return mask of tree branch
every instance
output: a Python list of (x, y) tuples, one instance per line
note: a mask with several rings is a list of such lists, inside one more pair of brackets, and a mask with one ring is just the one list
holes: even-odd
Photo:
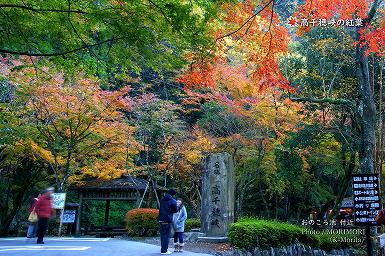
[(78, 51), (101, 45), (106, 43), (111, 42), (117, 41), (122, 39), (125, 37), (121, 37), (117, 38), (113, 38), (109, 39), (93, 44), (89, 45), (85, 45), (77, 48), (62, 52), (42, 53), (26, 52), (20, 51), (16, 51), (4, 49), (0, 49), (0, 53), (5, 53), (15, 55), (34, 56), (41, 57), (60, 56), (77, 52)]
[(350, 108), (354, 109), (356, 108), (353, 102), (349, 100), (343, 99), (322, 98), (321, 99), (315, 98), (303, 98), (289, 97), (290, 100), (297, 102), (317, 103), (320, 104), (325, 103), (337, 105), (344, 105), (349, 107)]
[(262, 7), (262, 9), (255, 13), (251, 16), (237, 29), (229, 33), (219, 37), (215, 40), (217, 41), (226, 37), (228, 37), (238, 32), (249, 22), (256, 16), (259, 14), (271, 4), (274, 0), (270, 0), (267, 4)]
[(372, 20), (376, 13), (378, 8), (382, 2), (384, 0), (375, 0), (372, 5), (369, 11), (366, 19), (364, 19), (364, 23), (370, 23), (371, 19)]
[(358, 109), (352, 101), (344, 99), (322, 98), (321, 99), (315, 98), (301, 98), (289, 97), (289, 99), (296, 102), (313, 103), (317, 104), (321, 104), (325, 103), (335, 105), (340, 105), (348, 107), (352, 112), (353, 116), (355, 119), (357, 123), (362, 124), (362, 117), (359, 113)]
[(98, 61), (102, 62), (102, 61), (99, 57), (88, 45), (83, 39), (80, 35), (77, 30), (73, 24), (71, 20), (71, 0), (68, 0), (68, 16), (67, 14), (68, 20), (73, 30), (76, 35), (81, 41), (84, 45), (86, 45), (88, 50), (91, 54), (95, 56)]
[(23, 5), (7, 4), (0, 4), (0, 8), (17, 8), (30, 11), (37, 12), (53, 12), (66, 13), (70, 12), (75, 13), (86, 14), (87, 12), (79, 10), (74, 10), (56, 9), (38, 9), (28, 6)]
[(150, 4), (154, 5), (157, 9), (159, 9), (161, 13), (164, 17), (167, 22), (172, 26), (170, 27), (174, 27), (172, 22), (168, 16), (166, 14), (162, 8), (154, 2), (150, 0), (149, 0)]
[(275, 4), (274, 0), (272, 0), (272, 7), (270, 20), (269, 25), (269, 30), (268, 28), (270, 36), (269, 44), (268, 53), (267, 52), (266, 57), (269, 56), (270, 52), (271, 52), (271, 48), (273, 37), (271, 30), (272, 22), (273, 24), (274, 8)]

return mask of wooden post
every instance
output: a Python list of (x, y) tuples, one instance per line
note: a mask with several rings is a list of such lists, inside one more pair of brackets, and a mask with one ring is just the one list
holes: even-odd
[[(107, 226), (109, 221), (109, 217), (110, 205), (110, 201), (108, 198), (106, 201), (105, 210), (104, 225), (105, 226)], [(109, 198), (109, 194), (108, 192), (108, 196)]]
[(142, 197), (141, 198), (140, 202), (138, 206), (138, 208), (141, 208), (144, 198), (147, 192), (149, 186), (149, 182), (148, 182)]
[(80, 225), (81, 217), (82, 205), (83, 193), (84, 192), (80, 191), (79, 198), (79, 207), (77, 212), (76, 225), (76, 235), (79, 236), (80, 234)]
[(63, 236), (62, 235), (62, 231), (63, 225), (62, 221), (64, 213), (64, 209), (60, 209), (60, 218), (59, 216), (60, 220), (58, 234), (59, 237)]
[(373, 252), (373, 247), (374, 243), (372, 238), (371, 235), (371, 228), (370, 226), (366, 226), (365, 229), (366, 246), (367, 248), (367, 255), (370, 256), (375, 255), (375, 252)]
[(160, 206), (160, 201), (157, 193), (156, 186), (153, 181), (151, 178), (152, 187), (156, 197), (158, 209)]

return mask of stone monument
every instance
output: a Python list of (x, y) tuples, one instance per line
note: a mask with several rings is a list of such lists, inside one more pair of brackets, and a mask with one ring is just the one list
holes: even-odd
[(201, 214), (201, 231), (205, 234), (205, 238), (216, 238), (220, 239), (226, 237), (229, 225), (234, 221), (235, 186), (234, 179), (234, 166), (232, 158), (228, 153), (217, 153), (210, 155), (203, 160), (202, 191)]

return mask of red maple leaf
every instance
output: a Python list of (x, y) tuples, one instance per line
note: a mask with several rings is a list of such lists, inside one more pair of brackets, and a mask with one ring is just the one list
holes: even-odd
[(295, 17), (290, 17), (288, 20), (288, 24), (291, 28), (292, 27), (296, 26), (297, 20)]

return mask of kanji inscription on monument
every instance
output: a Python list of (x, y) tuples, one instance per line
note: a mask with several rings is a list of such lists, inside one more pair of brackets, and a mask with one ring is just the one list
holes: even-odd
[(227, 153), (218, 153), (216, 154), (212, 154), (205, 158), (203, 164), (202, 189), (202, 208), (201, 212), (202, 232), (206, 234), (206, 236), (212, 236), (221, 237), (226, 236), (229, 224), (234, 221), (234, 200), (235, 196), (234, 191), (234, 165), (231, 156)]

